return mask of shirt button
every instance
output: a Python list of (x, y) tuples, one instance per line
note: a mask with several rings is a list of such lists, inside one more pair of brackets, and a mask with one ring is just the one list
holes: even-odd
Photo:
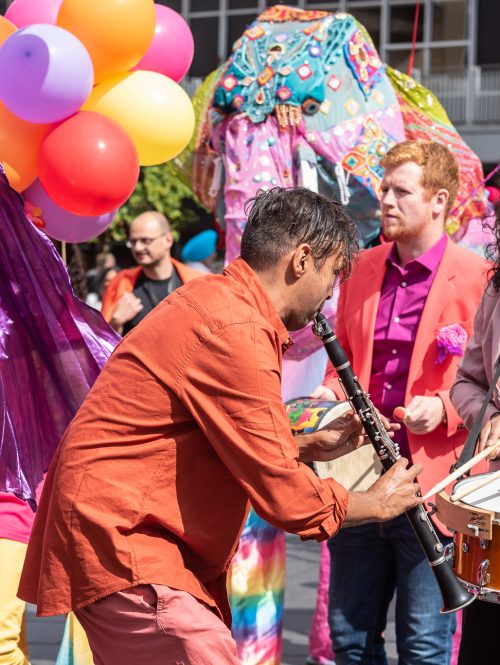
[(395, 324), (396, 323), (399, 323), (400, 319), (397, 315), (394, 319)]
[(407, 286), (407, 282), (406, 281), (402, 281), (404, 282), (401, 282), (401, 287), (405, 288)]
[(392, 354), (395, 355), (397, 354), (397, 349), (392, 349)]
[(392, 385), (391, 384), (387, 384), (386, 387), (387, 390), (391, 390), (392, 389)]

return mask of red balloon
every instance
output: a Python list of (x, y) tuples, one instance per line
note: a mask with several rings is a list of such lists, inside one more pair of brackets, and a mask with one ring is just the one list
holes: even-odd
[(79, 215), (92, 216), (101, 215), (117, 208), (124, 203), (134, 190), (139, 174), (139, 165), (137, 151), (129, 136), (115, 121), (96, 112), (82, 111), (59, 124), (44, 140), (41, 146), (39, 157), (39, 178), (48, 194), (55, 203), (72, 213)]

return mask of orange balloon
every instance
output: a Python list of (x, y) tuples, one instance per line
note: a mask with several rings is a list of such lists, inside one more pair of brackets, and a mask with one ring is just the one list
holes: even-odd
[(83, 43), (90, 55), (94, 66), (96, 83), (114, 75), (127, 71), (136, 65), (146, 52), (154, 36), (156, 21), (154, 0), (63, 0), (58, 16), (57, 25), (70, 31)]
[(5, 170), (7, 177), (12, 188), (19, 192), (23, 191), (36, 179), (38, 171), (38, 156), (40, 145), (53, 126), (53, 125), (29, 123), (12, 114), (2, 102), (0, 102), (0, 161)]
[(0, 16), (0, 45), (3, 44), (6, 39), (17, 30), (17, 27), (10, 21), (3, 16)]

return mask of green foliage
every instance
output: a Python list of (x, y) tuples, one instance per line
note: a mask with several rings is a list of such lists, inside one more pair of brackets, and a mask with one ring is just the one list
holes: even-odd
[(111, 237), (115, 240), (126, 240), (128, 226), (137, 215), (148, 210), (156, 210), (165, 214), (169, 220), (175, 237), (184, 225), (196, 222), (199, 218), (196, 212), (196, 205), (185, 205), (189, 200), (197, 204), (197, 200), (194, 194), (178, 177), (171, 161), (161, 165), (141, 168), (139, 179), (134, 191), (129, 199), (119, 210), (109, 230)]

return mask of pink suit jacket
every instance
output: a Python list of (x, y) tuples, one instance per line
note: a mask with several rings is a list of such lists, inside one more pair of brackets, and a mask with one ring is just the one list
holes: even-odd
[[(461, 324), (470, 338), (474, 317), (485, 286), (489, 264), (483, 259), (448, 239), (444, 254), (426, 300), (416, 337), (409, 370), (405, 402), (406, 406), (415, 395), (441, 397), (446, 411), (447, 423), (424, 435), (416, 435), (408, 431), (408, 439), (413, 462), (422, 464), (424, 472), (418, 477), (424, 493), (448, 474), (450, 467), (460, 453), (466, 438), (466, 431), (449, 398), (449, 391), (455, 378), (459, 357), (450, 355), (440, 364), (436, 364), (437, 350), (436, 335), (441, 327), (451, 324)], [(350, 361), (362, 387), (368, 391), (372, 362), (374, 332), (382, 285), (386, 270), (385, 261), (393, 245), (392, 242), (362, 252), (351, 278), (341, 286), (338, 306), (336, 334)], [(343, 392), (332, 367), (329, 363), (324, 383), (343, 399)]]

